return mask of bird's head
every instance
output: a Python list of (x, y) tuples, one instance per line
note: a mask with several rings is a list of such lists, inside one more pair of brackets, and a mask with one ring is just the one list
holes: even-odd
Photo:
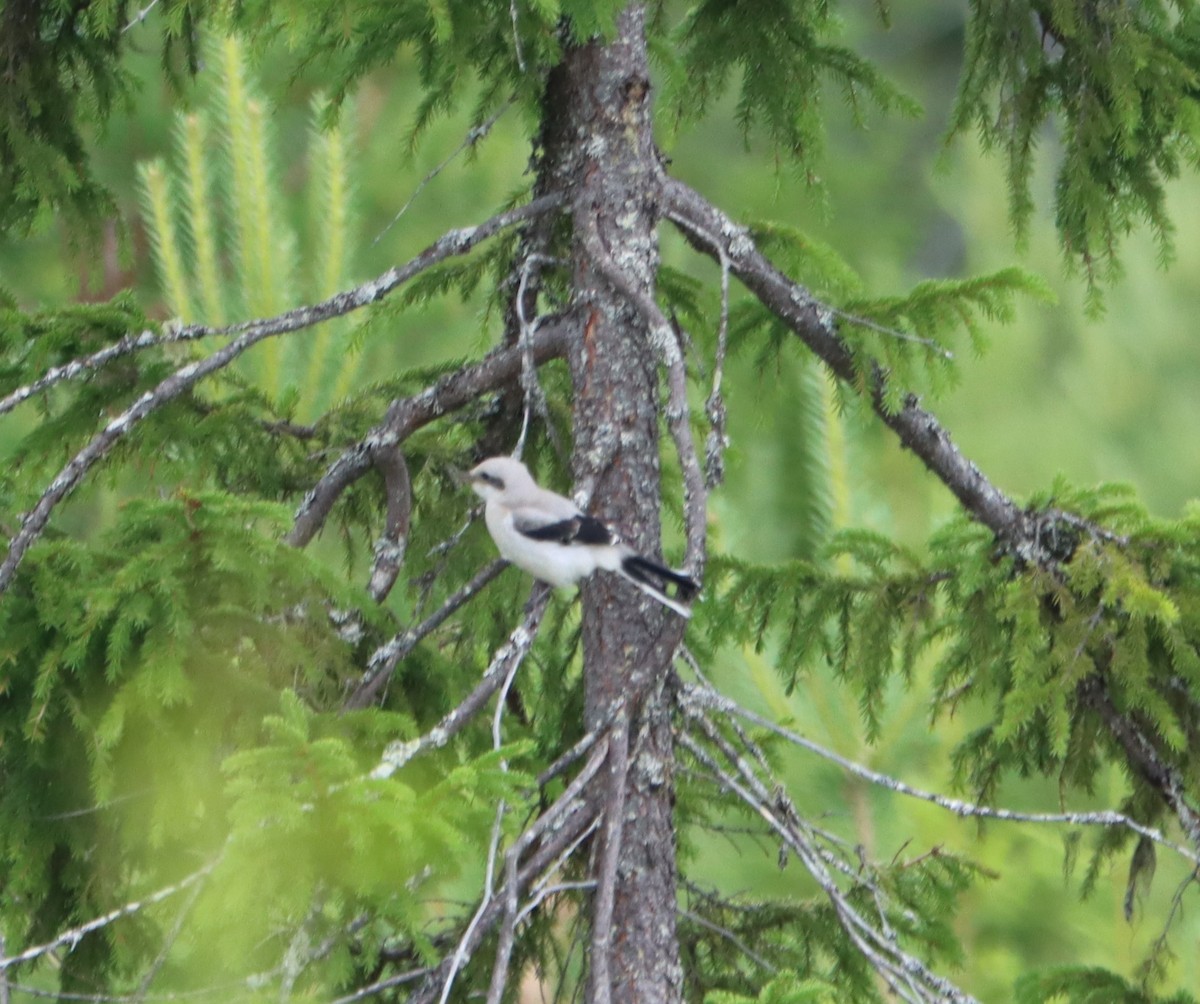
[(535, 485), (531, 475), (523, 463), (511, 457), (493, 457), (483, 461), (466, 474), (465, 478), (470, 487), (482, 498), (486, 501), (504, 494), (512, 495)]

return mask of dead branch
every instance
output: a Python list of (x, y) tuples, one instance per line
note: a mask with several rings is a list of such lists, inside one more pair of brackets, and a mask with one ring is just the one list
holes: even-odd
[(730, 716), (737, 716), (835, 764), (857, 777), (903, 795), (932, 803), (959, 816), (1044, 824), (1110, 827), (1124, 827), (1173, 851), (1193, 864), (1200, 865), (1200, 855), (1170, 840), (1159, 830), (1144, 825), (1121, 813), (1114, 811), (1075, 813), (1030, 813), (979, 805), (920, 789), (856, 763), (740, 705), (709, 687), (681, 683), (676, 691), (681, 705), (685, 710), (689, 704)]

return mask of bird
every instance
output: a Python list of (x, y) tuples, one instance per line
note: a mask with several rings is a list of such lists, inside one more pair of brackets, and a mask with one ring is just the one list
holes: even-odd
[[(559, 588), (572, 585), (600, 570), (615, 572), (682, 617), (690, 619), (691, 611), (685, 604), (699, 592), (699, 584), (687, 574), (669, 568), (634, 551), (607, 523), (585, 513), (570, 499), (538, 486), (525, 464), (513, 457), (497, 456), (482, 461), (465, 475), (468, 484), (484, 501), (485, 524), (502, 557), (539, 580)], [(677, 599), (666, 594), (668, 584), (675, 585)]]

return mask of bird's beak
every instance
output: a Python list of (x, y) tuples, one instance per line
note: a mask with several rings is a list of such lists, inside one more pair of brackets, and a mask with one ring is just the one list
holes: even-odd
[(475, 480), (473, 472), (465, 471), (459, 468), (451, 466), (449, 472), (452, 479), (461, 486), (466, 487), (472, 486)]

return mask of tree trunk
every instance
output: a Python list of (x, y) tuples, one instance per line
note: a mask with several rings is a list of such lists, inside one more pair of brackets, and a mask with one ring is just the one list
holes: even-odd
[[(644, 37), (644, 8), (633, 4), (620, 16), (616, 38), (609, 44), (594, 42), (570, 50), (548, 82), (543, 168), (563, 190), (573, 192), (575, 316), (579, 326), (569, 355), (575, 396), (575, 483), (590, 494), (589, 510), (620, 528), (624, 537), (645, 554), (658, 554), (660, 539), (659, 374), (646, 318), (610, 280), (615, 267), (630, 287), (652, 296), (659, 262), (657, 240), (659, 168), (650, 126), (649, 78)], [(665, 673), (682, 635), (683, 621), (613, 574), (591, 578), (583, 587), (583, 636), (586, 725), (594, 730), (615, 719), (604, 804), (605, 822), (596, 856), (598, 885), (594, 903), (590, 994), (592, 1003), (678, 1002), (682, 982), (676, 931), (676, 887), (671, 728)]]

